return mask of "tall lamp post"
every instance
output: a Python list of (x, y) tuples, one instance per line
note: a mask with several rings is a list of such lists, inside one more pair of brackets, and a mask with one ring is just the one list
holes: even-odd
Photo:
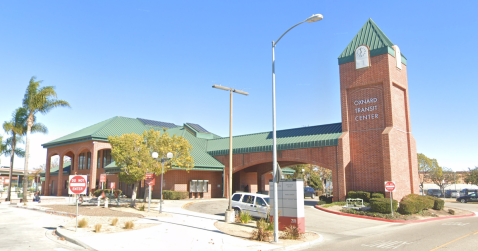
[[(163, 192), (163, 170), (164, 162), (165, 162), (170, 159), (173, 158), (173, 153), (169, 152), (168, 152), (165, 159), (163, 156), (160, 161), (161, 161), (161, 186), (160, 190), (161, 194), (160, 205), (159, 213), (162, 213), (163, 195), (162, 190)], [(156, 159), (158, 158), (158, 154), (157, 152), (153, 152), (152, 155), (153, 158)], [(150, 197), (151, 195), (151, 191), (149, 191), (150, 193)], [(148, 199), (151, 200), (151, 199), (152, 198)]]
[(272, 78), (273, 114), (273, 197), (273, 205), (274, 227), (274, 238), (273, 243), (279, 243), (278, 222), (278, 183), (279, 179), (277, 175), (277, 149), (276, 126), (276, 111), (275, 88), (275, 54), (274, 50), (277, 44), (283, 36), (287, 33), (292, 29), (301, 24), (306, 22), (310, 23), (322, 20), (324, 15), (319, 14), (315, 14), (303, 21), (295, 25), (290, 28), (279, 37), (276, 41), (272, 41)]
[(230, 92), (230, 118), (229, 123), (230, 121), (229, 134), (229, 168), (228, 191), (229, 203), (228, 208), (225, 213), (225, 221), (228, 223), (233, 223), (235, 219), (234, 211), (232, 208), (232, 167), (233, 169), (232, 160), (233, 153), (232, 146), (232, 120), (233, 98), (233, 92), (244, 95), (249, 95), (249, 93), (231, 88), (218, 85), (214, 85), (211, 87), (215, 88), (228, 91)]

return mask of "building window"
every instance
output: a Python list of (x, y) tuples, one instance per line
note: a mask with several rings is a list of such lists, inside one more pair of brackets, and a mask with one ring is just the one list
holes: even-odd
[(104, 168), (112, 162), (111, 153), (111, 149), (107, 149), (103, 150), (103, 162), (102, 167)]
[(79, 158), (79, 162), (78, 169), (81, 170), (85, 168), (85, 159), (86, 155), (85, 157), (86, 154), (84, 153), (80, 153)]
[(100, 152), (102, 151), (98, 151), (97, 154), (97, 169), (100, 168), (101, 168), (101, 161)]
[(87, 155), (87, 160), (86, 161), (87, 165), (86, 165), (88, 170), (89, 168), (90, 170), (91, 164), (91, 152), (88, 152)]

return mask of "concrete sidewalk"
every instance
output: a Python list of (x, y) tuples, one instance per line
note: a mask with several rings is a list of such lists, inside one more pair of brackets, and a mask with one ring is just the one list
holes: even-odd
[[(166, 201), (163, 205), (163, 211), (172, 215), (172, 217), (146, 217), (136, 222), (139, 223), (150, 223), (161, 224), (156, 226), (137, 230), (108, 234), (98, 234), (86, 235), (65, 230), (59, 229), (59, 234), (64, 235), (68, 240), (76, 242), (83, 246), (98, 250), (135, 250), (147, 247), (164, 250), (259, 250), (292, 250), (305, 247), (313, 243), (315, 244), (319, 242), (321, 238), (311, 243), (304, 243), (299, 245), (284, 247), (264, 242), (250, 241), (228, 235), (218, 230), (213, 224), (219, 220), (224, 220), (224, 216), (220, 216), (197, 213), (182, 209), (181, 207), (188, 203), (194, 202), (194, 200), (187, 200), (185, 201)], [(153, 210), (159, 210), (156, 206)]]

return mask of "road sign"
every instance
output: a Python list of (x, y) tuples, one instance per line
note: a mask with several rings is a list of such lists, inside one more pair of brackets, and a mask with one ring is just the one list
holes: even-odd
[(69, 178), (69, 194), (86, 194), (87, 182), (87, 175), (70, 175)]
[(392, 181), (386, 181), (385, 184), (385, 191), (388, 192), (394, 192), (396, 188), (395, 183)]
[(110, 189), (115, 189), (115, 182), (111, 182), (110, 185)]
[(106, 182), (106, 174), (101, 174), (100, 177), (100, 182)]
[(146, 176), (145, 181), (146, 185), (153, 185), (151, 186), (155, 185), (155, 177), (153, 173), (146, 173)]

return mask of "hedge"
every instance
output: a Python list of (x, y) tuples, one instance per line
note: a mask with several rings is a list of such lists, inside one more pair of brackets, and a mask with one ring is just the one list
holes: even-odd
[(437, 198), (435, 198), (434, 203), (433, 209), (438, 210), (443, 210), (445, 202), (444, 200)]
[[(391, 213), (390, 199), (384, 198), (374, 198), (370, 200), (370, 206), (373, 212), (384, 213)], [(397, 200), (393, 200), (392, 204), (393, 206), (393, 211), (397, 211), (398, 206), (398, 202)]]
[[(400, 203), (400, 206), (398, 211), (402, 214), (414, 214), (426, 209), (435, 208), (435, 203), (437, 203), (436, 209), (440, 207), (440, 202), (435, 202), (436, 198), (429, 196), (422, 196), (415, 194), (410, 194), (404, 197), (403, 197)], [(443, 200), (443, 204), (444, 206), (444, 202)]]
[(380, 193), (372, 193), (371, 196), (371, 198), (385, 198), (384, 194)]
[(187, 191), (179, 191), (163, 190), (163, 199), (177, 200), (189, 198), (189, 192)]
[[(110, 193), (111, 195), (111, 189), (98, 189), (93, 192), (93, 195), (96, 197), (102, 196), (101, 195), (104, 190), (105, 195), (107, 195), (107, 197)], [(114, 198), (114, 193), (117, 192), (119, 197), (122, 193), (122, 191), (118, 189), (113, 189), (113, 193), (112, 195)]]
[(370, 192), (360, 191), (349, 191), (347, 195), (347, 198), (358, 198), (363, 199), (364, 202), (368, 202), (370, 201), (370, 197), (371, 193)]

